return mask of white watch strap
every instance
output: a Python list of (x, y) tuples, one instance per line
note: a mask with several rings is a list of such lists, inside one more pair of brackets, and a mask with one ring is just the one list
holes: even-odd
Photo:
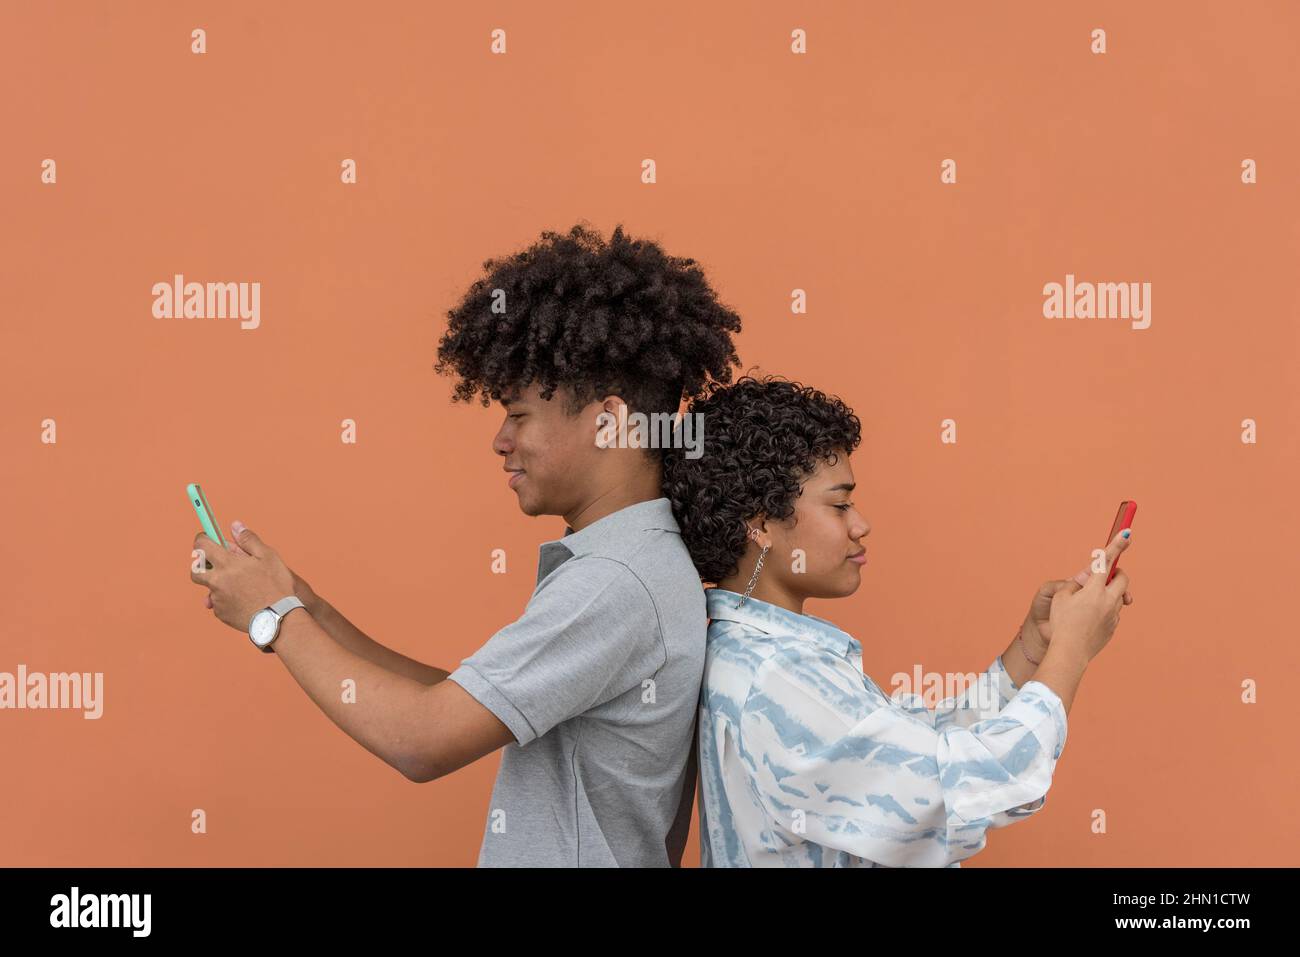
[(278, 601), (269, 607), (276, 613), (278, 617), (283, 618), (289, 610), (296, 608), (305, 607), (304, 603), (294, 595), (290, 595)]

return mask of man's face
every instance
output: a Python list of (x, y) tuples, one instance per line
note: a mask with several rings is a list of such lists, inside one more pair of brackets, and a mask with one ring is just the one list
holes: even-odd
[[(841, 451), (834, 465), (822, 462), (804, 484), (802, 493), (796, 500), (793, 519), (770, 527), (773, 534), (772, 552), (787, 557), (772, 569), (789, 592), (804, 597), (842, 597), (853, 594), (859, 587), (865, 560), (864, 544), (860, 541), (871, 529), (850, 498), (855, 482), (848, 456)], [(793, 561), (794, 549), (800, 549), (803, 556), (802, 569)]]
[(557, 390), (550, 400), (542, 400), (539, 387), (534, 384), (501, 401), (506, 416), (492, 443), (493, 450), (503, 456), (509, 485), (517, 495), (520, 509), (527, 515), (563, 515), (572, 512), (581, 501), (584, 476), (590, 475), (595, 467), (597, 450), (595, 440), (599, 404), (592, 403), (580, 413), (570, 416), (567, 409), (568, 396), (563, 388)]

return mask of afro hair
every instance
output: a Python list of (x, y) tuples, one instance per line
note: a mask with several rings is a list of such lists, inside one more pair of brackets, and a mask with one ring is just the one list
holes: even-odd
[(474, 282), (459, 304), (447, 312), (448, 326), (438, 345), (435, 372), (458, 375), (452, 401), (471, 401), (479, 395), (482, 405), (508, 398), (534, 382), (547, 400), (561, 387), (567, 389), (571, 412), (606, 394), (619, 394), (634, 412), (678, 412), (682, 402), (698, 395), (708, 381), (727, 383), (738, 360), (731, 336), (742, 328), (739, 315), (721, 303), (695, 260), (671, 257), (654, 241), (628, 238), (619, 224), (608, 241), (579, 222), (566, 235), (546, 230), (533, 246), (504, 258), (484, 261), (485, 275)]

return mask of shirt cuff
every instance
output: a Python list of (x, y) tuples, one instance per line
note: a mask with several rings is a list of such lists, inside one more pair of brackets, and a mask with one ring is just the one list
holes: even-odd
[(1027, 697), (1025, 693), (1032, 690), (1033, 694), (1029, 695), (1036, 710), (1049, 716), (1051, 720), (1042, 722), (1033, 728), (1042, 746), (1051, 753), (1053, 761), (1059, 759), (1067, 737), (1068, 729), (1067, 717), (1062, 700), (1049, 686), (1039, 681), (1032, 679), (1025, 683), (1016, 700)]
[(1011, 718), (1021, 724), (1038, 742), (1042, 754), (1019, 774), (999, 784), (955, 792), (951, 800), (951, 809), (957, 820), (965, 824), (1015, 808), (1038, 809), (1050, 786), (1055, 766), (1064, 746), (1067, 730), (1065, 710), (1059, 696), (1048, 686), (1033, 679), (1026, 682), (1013, 702), (1004, 711), (1002, 717)]
[(521, 711), (516, 708), (503, 693), (471, 666), (462, 663), (459, 667), (449, 674), (445, 680), (454, 681), (505, 724), (514, 736), (519, 745), (526, 745), (536, 738), (533, 728)]

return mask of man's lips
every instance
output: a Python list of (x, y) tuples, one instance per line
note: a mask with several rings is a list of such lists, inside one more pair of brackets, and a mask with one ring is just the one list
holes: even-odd
[(866, 552), (864, 548), (858, 552), (849, 556), (847, 560), (861, 565), (865, 565), (867, 560), (866, 557)]
[(508, 468), (504, 470), (509, 474), (508, 484), (511, 489), (514, 489), (525, 473), (523, 469), (510, 469)]

